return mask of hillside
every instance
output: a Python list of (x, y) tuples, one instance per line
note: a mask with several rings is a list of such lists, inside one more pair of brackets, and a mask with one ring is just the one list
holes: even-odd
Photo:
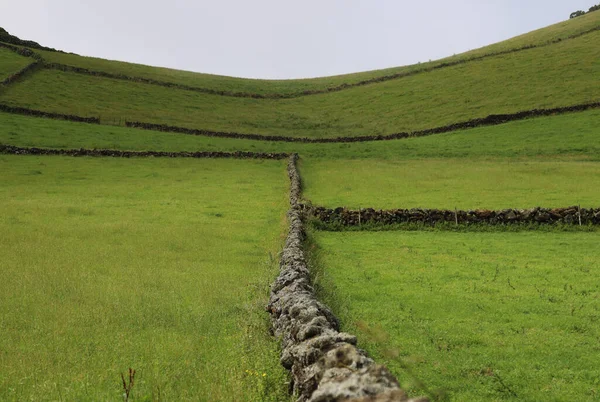
[(435, 61), (423, 62), (419, 64), (337, 76), (297, 80), (256, 80), (212, 75), (112, 61), (90, 57), (85, 57), (59, 52), (37, 51), (47, 62), (99, 72), (153, 80), (230, 94), (285, 97), (301, 95), (306, 92), (326, 91), (367, 81), (383, 79), (393, 79), (399, 75), (431, 69), (442, 65), (524, 48), (549, 45), (600, 28), (600, 17), (594, 12), (576, 19), (562, 22), (495, 44)]
[(166, 69), (52, 51), (14, 37), (0, 45), (0, 318), (0, 401), (43, 400), (319, 401), (344, 399), (339, 395), (385, 394), (390, 401), (425, 396), (432, 401), (491, 400), (596, 400), (600, 392), (598, 381), (600, 294), (599, 277), (600, 188), (596, 184), (600, 169), (600, 13), (593, 12), (495, 44), (436, 61), (348, 75), (301, 80), (250, 80)]
[[(343, 90), (289, 99), (261, 99), (217, 95), (184, 89), (58, 70), (49, 66), (4, 89), (0, 97), (0, 102), (12, 106), (29, 108), (48, 112), (100, 118), (103, 124), (124, 125), (126, 121), (159, 124), (203, 130), (290, 137), (324, 138), (381, 135), (428, 129), (484, 117), (490, 114), (504, 114), (542, 108), (566, 107), (581, 104), (598, 102), (600, 98), (596, 77), (600, 74), (600, 48), (596, 45), (600, 40), (600, 21), (595, 12), (585, 16), (458, 57), (459, 60), (468, 60), (471, 55), (492, 54), (482, 59), (455, 64), (432, 70), (426, 69), (414, 74), (367, 85), (351, 86)], [(53, 57), (68, 57), (73, 66), (87, 59), (52, 52)], [(128, 66), (119, 63), (102, 62), (107, 69), (122, 69)], [(521, 51), (505, 54), (493, 54), (512, 47)], [(343, 76), (334, 79), (354, 82), (355, 76)], [(373, 72), (362, 76), (371, 78), (387, 73)], [(538, 43), (542, 46), (522, 50), (522, 46)], [(134, 68), (127, 76), (136, 76)], [(297, 81), (292, 81), (286, 85), (294, 86)]]

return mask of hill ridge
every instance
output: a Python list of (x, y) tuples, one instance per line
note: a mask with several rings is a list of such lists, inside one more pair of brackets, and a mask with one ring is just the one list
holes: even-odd
[[(592, 28), (570, 35), (564, 38), (560, 37), (546, 42), (525, 45), (510, 49), (497, 51), (457, 60), (447, 61), (440, 59), (438, 64), (428, 65), (408, 71), (403, 71), (348, 83), (344, 83), (320, 89), (305, 90), (297, 93), (274, 92), (265, 94), (253, 92), (234, 91), (213, 89), (205, 87), (189, 85), (124, 74), (118, 74), (100, 70), (95, 70), (63, 63), (49, 62), (41, 55), (26, 48), (19, 48), (13, 44), (2, 43), (2, 38), (0, 34), (0, 47), (6, 48), (26, 57), (30, 57), (43, 62), (44, 68), (48, 69), (100, 77), (123, 80), (208, 94), (213, 95), (238, 98), (265, 99), (293, 99), (308, 96), (337, 92), (358, 87), (386, 82), (436, 70), (482, 60), (489, 58), (545, 47), (584, 36), (600, 30), (600, 24)], [(60, 52), (53, 49), (45, 48), (38, 45), (38, 49)], [(24, 43), (28, 41), (20, 41)]]

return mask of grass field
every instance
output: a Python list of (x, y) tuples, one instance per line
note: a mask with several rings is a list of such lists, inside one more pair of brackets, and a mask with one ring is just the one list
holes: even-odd
[(597, 233), (459, 233), (425, 232), (339, 233), (319, 232), (315, 235), (314, 263), (323, 298), (342, 319), (342, 329), (358, 335), (359, 344), (398, 375), (403, 387), (413, 395), (445, 396), (452, 401), (482, 400), (562, 400), (596, 400), (600, 395), (599, 343), (600, 289), (598, 282), (600, 251)]
[(499, 113), (510, 113), (528, 109), (564, 106), (600, 100), (596, 77), (600, 74), (600, 47), (596, 46), (600, 37), (598, 32), (550, 46), (465, 64), (375, 85), (361, 87), (339, 92), (296, 99), (278, 100), (261, 100), (224, 97), (130, 82), (48, 70), (44, 70), (6, 89), (0, 97), (2, 103), (53, 112), (100, 117), (105, 124), (122, 124), (126, 121), (140, 121), (214, 130), (314, 138), (383, 134), (429, 128)]
[(597, 185), (597, 179), (600, 175), (600, 162), (574, 160), (558, 160), (551, 158), (452, 158), (384, 161), (380, 160), (307, 160), (303, 162), (302, 171), (305, 186), (304, 197), (316, 205), (332, 207), (344, 206), (356, 209), (370, 207), (378, 209), (404, 208), (487, 209), (546, 207), (562, 207), (574, 205), (585, 207), (597, 207), (600, 203), (600, 189)]
[(137, 64), (111, 61), (90, 57), (83, 57), (66, 53), (51, 52), (34, 50), (50, 62), (63, 64), (112, 73), (145, 78), (216, 90), (265, 94), (296, 94), (308, 90), (321, 90), (329, 87), (353, 83), (378, 77), (428, 68), (445, 62), (465, 59), (526, 46), (543, 44), (561, 39), (592, 29), (600, 25), (600, 15), (594, 12), (581, 17), (566, 21), (525, 34), (502, 42), (436, 61), (372, 71), (328, 77), (298, 80), (255, 80), (196, 73), (184, 71), (145, 66)]
[(9, 50), (4, 48), (0, 48), (0, 82), (7, 78), (12, 74), (14, 74), (33, 62), (33, 59), (27, 58), (19, 55)]
[(217, 138), (166, 133), (118, 127), (93, 125), (27, 117), (0, 112), (0, 143), (22, 146), (34, 146), (54, 148), (107, 148), (125, 150), (161, 150), (170, 151), (199, 150), (283, 152), (299, 152), (303, 159), (333, 160), (367, 159), (386, 160), (432, 158), (535, 157), (541, 156), (570, 159), (574, 157), (600, 161), (600, 144), (598, 140), (598, 122), (600, 118), (600, 110), (519, 121), (492, 127), (484, 127), (425, 137), (389, 141), (331, 144), (303, 144)]
[(286, 374), (278, 362), (278, 345), (268, 332), (268, 320), (264, 311), (269, 284), (277, 274), (277, 255), (285, 225), (287, 181), (283, 161), (196, 160), (29, 157), (0, 155), (0, 256), (0, 400), (119, 400), (123, 391), (120, 375), (130, 367), (137, 370), (133, 392), (134, 400), (287, 400)]
[[(286, 230), (288, 183), (284, 161), (78, 158), (0, 155), (0, 400), (122, 400), (121, 372), (137, 370), (132, 400), (288, 401), (288, 373), (280, 366), (278, 341), (270, 335), (265, 305)], [(424, 129), (495, 114), (600, 101), (600, 31), (544, 46), (331, 93), (290, 99), (237, 98), (51, 70), (40, 70), (0, 91), (0, 104), (101, 118), (103, 126), (0, 113), (0, 144), (55, 148), (105, 148), (122, 150), (298, 152), (306, 198), (318, 205), (387, 208), (494, 208), (577, 205), (599, 207), (600, 109), (552, 116), (417, 138), (356, 143), (308, 144), (216, 138), (124, 128), (126, 119), (212, 130), (317, 138), (383, 134)], [(358, 335), (359, 343), (380, 362), (388, 365), (411, 394), (454, 400), (600, 400), (600, 338), (599, 233), (541, 231), (456, 233), (439, 231), (317, 232), (313, 227), (309, 243), (318, 296), (340, 316), (344, 330)], [(304, 80), (251, 80), (172, 70), (36, 50), (48, 61), (215, 90), (269, 94), (294, 94), (423, 68), (535, 44), (547, 44), (600, 26), (600, 11), (492, 45), (437, 61), (382, 70)], [(0, 79), (34, 61), (0, 48)]]

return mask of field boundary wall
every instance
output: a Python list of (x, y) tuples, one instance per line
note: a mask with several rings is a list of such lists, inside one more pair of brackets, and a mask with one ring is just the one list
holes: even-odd
[(76, 157), (90, 156), (93, 157), (110, 157), (129, 158), (150, 157), (173, 158), (225, 158), (248, 159), (264, 159), (279, 160), (288, 158), (291, 155), (287, 153), (265, 153), (240, 151), (228, 152), (213, 151), (179, 152), (147, 151), (125, 151), (105, 149), (58, 149), (27, 147), (19, 147), (0, 144), (0, 154), (25, 155), (71, 156)]
[(397, 379), (383, 366), (377, 364), (362, 351), (356, 347), (357, 340), (355, 336), (339, 331), (339, 322), (329, 308), (317, 300), (313, 286), (304, 250), (305, 230), (303, 213), (300, 202), (301, 194), (301, 179), (296, 166), (297, 154), (291, 156), (288, 165), (288, 173), (290, 180), (290, 209), (288, 213), (289, 230), (280, 260), (280, 274), (271, 287), (271, 295), (267, 310), (271, 315), (273, 332), (281, 341), (282, 352), (280, 360), (283, 366), (291, 371), (294, 393), (299, 396), (298, 401), (324, 402), (335, 401), (404, 401), (409, 400), (399, 386)]
[(58, 120), (65, 120), (69, 121), (86, 123), (95, 124), (100, 124), (100, 119), (96, 117), (83, 117), (79, 116), (48, 112), (32, 109), (20, 107), (6, 105), (4, 104), (0, 104), (0, 112), (3, 112), (28, 116), (46, 118)]
[(582, 208), (578, 206), (573, 206), (557, 208), (542, 208), (489, 210), (485, 209), (473, 210), (421, 209), (420, 208), (379, 210), (371, 208), (362, 208), (358, 210), (348, 209), (344, 207), (332, 208), (302, 204), (303, 210), (312, 218), (324, 223), (351, 227), (366, 224), (391, 225), (405, 223), (416, 223), (430, 225), (441, 223), (449, 223), (471, 225), (475, 224), (498, 225), (530, 224), (551, 225), (600, 225), (600, 208)]
[(151, 123), (135, 122), (126, 121), (126, 127), (165, 132), (202, 136), (281, 142), (310, 143), (348, 143), (392, 140), (419, 137), (437, 134), (447, 133), (459, 130), (488, 126), (492, 126), (531, 118), (586, 111), (592, 109), (600, 108), (600, 101), (582, 104), (546, 109), (535, 109), (506, 114), (494, 114), (484, 117), (433, 128), (408, 132), (403, 132), (384, 135), (378, 135), (347, 137), (319, 138), (297, 137), (290, 137), (274, 135), (250, 134), (205, 130)]
[(39, 61), (34, 61), (34, 62), (26, 66), (17, 72), (10, 75), (4, 80), (0, 84), (1, 85), (6, 86), (21, 79), (27, 75), (28, 73), (33, 72), (43, 67), (43, 63)]
[[(451, 132), (473, 128), (499, 125), (520, 120), (587, 111), (600, 108), (600, 101), (581, 104), (547, 109), (536, 109), (517, 112), (510, 114), (493, 114), (483, 118), (478, 118), (466, 121), (433, 128), (409, 132), (404, 132), (382, 135), (324, 138), (290, 137), (274, 135), (250, 134), (230, 132), (223, 132), (165, 125), (161, 124), (125, 121), (125, 127), (154, 131), (200, 136), (265, 141), (299, 143), (346, 143), (380, 141), (384, 141), (420, 137)], [(5, 112), (30, 116), (96, 124), (102, 124), (99, 117), (85, 117), (47, 112), (26, 108), (0, 104), (0, 112)]]

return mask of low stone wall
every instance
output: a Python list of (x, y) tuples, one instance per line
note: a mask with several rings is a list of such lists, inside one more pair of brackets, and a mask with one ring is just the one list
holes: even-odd
[(0, 46), (1, 48), (5, 48), (25, 57), (30, 57), (35, 59), (39, 61), (43, 61), (43, 60), (42, 56), (27, 48), (17, 46), (1, 42), (0, 41)]
[(0, 144), (0, 154), (27, 155), (54, 155), (80, 157), (82, 156), (101, 157), (117, 157), (121, 158), (144, 157), (183, 158), (226, 158), (249, 159), (268, 159), (279, 160), (288, 158), (291, 154), (283, 153), (260, 153), (239, 151), (231, 152), (204, 151), (194, 152), (172, 152), (150, 151), (125, 151), (105, 149), (56, 149), (19, 147)]
[(303, 246), (305, 231), (300, 201), (301, 193), (301, 182), (296, 166), (297, 155), (292, 155), (288, 165), (288, 172), (291, 182), (289, 219), (290, 229), (281, 255), (280, 274), (272, 286), (270, 300), (267, 310), (271, 315), (274, 334), (281, 339), (282, 354), (281, 359), (282, 365), (291, 371), (294, 392), (299, 396), (298, 401), (326, 402), (347, 401), (404, 401), (408, 400), (394, 376), (384, 367), (377, 364), (362, 351), (356, 347), (356, 337), (346, 333), (339, 332), (339, 322), (329, 308), (317, 300), (312, 286)]
[(499, 225), (524, 224), (537, 224), (600, 225), (600, 208), (580, 208), (576, 206), (561, 208), (543, 208), (539, 207), (528, 209), (478, 210), (468, 210), (412, 209), (376, 210), (372, 208), (368, 208), (357, 210), (352, 210), (341, 207), (333, 209), (321, 207), (304, 206), (304, 210), (311, 216), (325, 223), (334, 224), (339, 224), (343, 226), (356, 226), (373, 223), (377, 224), (388, 225), (403, 223), (419, 223), (433, 225), (446, 222), (460, 224), (476, 224)]
[(17, 107), (0, 104), (0, 112), (4, 112), (24, 115), (36, 117), (40, 117), (61, 120), (66, 120), (75, 122), (79, 122), (95, 124), (100, 124), (99, 118), (95, 117), (83, 117), (79, 116), (56, 113), (47, 112), (31, 109), (21, 107)]
[(410, 132), (404, 132), (386, 135), (361, 136), (353, 137), (320, 138), (290, 137), (273, 135), (251, 134), (246, 134), (230, 132), (222, 132), (165, 125), (161, 124), (138, 122), (126, 122), (126, 127), (139, 128), (147, 130), (204, 136), (282, 142), (305, 143), (346, 143), (391, 140), (418, 137), (451, 132), (459, 130), (487, 126), (499, 125), (504, 123), (532, 118), (584, 111), (600, 107), (600, 102), (582, 104), (548, 109), (536, 109), (508, 114), (495, 114), (484, 117), (434, 128)]
[(130, 76), (123, 74), (112, 73), (101, 71), (92, 70), (81, 67), (72, 66), (58, 63), (45, 63), (44, 68), (51, 69), (106, 78), (116, 79), (147, 84), (190, 91), (222, 96), (248, 98), (260, 99), (277, 98), (283, 98), (283, 95), (273, 95), (273, 96), (254, 93), (249, 93), (210, 89), (210, 88), (195, 87), (187, 85), (170, 82), (151, 79), (147, 78)]
[(0, 84), (5, 86), (10, 84), (22, 78), (27, 74), (41, 68), (43, 64), (39, 61), (35, 61), (25, 67), (19, 71), (11, 75), (1, 82)]

